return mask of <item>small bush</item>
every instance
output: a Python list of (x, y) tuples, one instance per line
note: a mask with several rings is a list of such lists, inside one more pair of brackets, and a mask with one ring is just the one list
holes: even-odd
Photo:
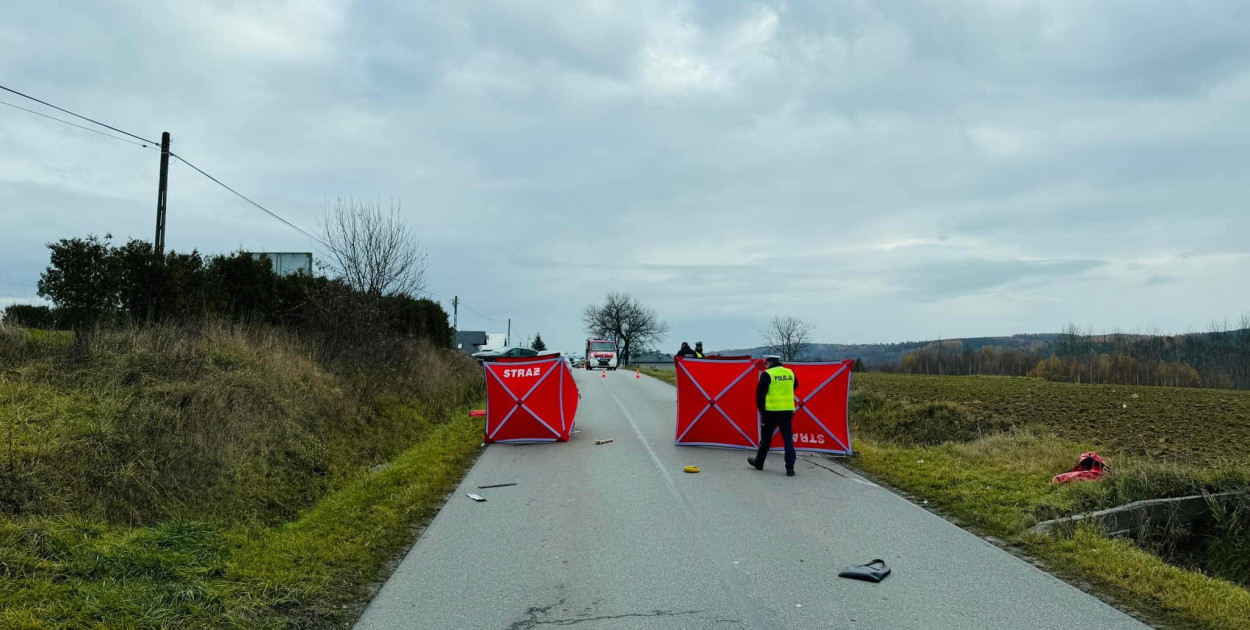
[(2, 319), (3, 323), (9, 326), (48, 330), (57, 328), (57, 319), (56, 312), (48, 306), (42, 305), (14, 304), (6, 307)]

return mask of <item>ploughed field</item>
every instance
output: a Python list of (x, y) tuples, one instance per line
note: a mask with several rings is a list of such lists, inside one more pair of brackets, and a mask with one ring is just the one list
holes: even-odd
[(1250, 460), (1250, 391), (1115, 385), (1090, 385), (1044, 381), (1039, 379), (973, 376), (965, 377), (856, 373), (851, 389), (905, 402), (950, 401), (963, 406), (971, 417), (988, 425), (1029, 427), (1050, 432), (1073, 441), (1090, 443), (1113, 452), (1198, 463), (1244, 463)]

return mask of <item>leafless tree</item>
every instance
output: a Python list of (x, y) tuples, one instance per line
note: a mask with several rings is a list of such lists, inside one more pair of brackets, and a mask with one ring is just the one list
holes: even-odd
[(660, 320), (656, 312), (652, 309), (643, 305), (630, 295), (620, 292), (612, 292), (607, 295), (603, 303), (587, 305), (583, 313), (583, 322), (587, 333), (596, 336), (614, 338), (620, 345), (620, 354), (621, 364), (628, 365), (635, 349), (659, 342), (670, 330), (668, 323)]
[(426, 287), (426, 257), (412, 229), (400, 216), (400, 205), (393, 201), (388, 210), (383, 210), (379, 202), (337, 198), (332, 205), (327, 202), (319, 226), (319, 236), (323, 243), (328, 267), (354, 288), (370, 295), (404, 294), (414, 296)]
[(780, 355), (783, 361), (792, 361), (801, 355), (811, 344), (811, 334), (816, 326), (797, 317), (776, 315), (766, 328), (760, 330), (765, 345), (771, 353)]

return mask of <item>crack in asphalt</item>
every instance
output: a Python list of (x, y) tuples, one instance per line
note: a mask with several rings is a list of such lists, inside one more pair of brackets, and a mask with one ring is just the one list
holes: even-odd
[(818, 467), (826, 470), (840, 477), (846, 478), (846, 476), (839, 472), (827, 466), (817, 463), (810, 458), (804, 457), (798, 458)]
[(566, 599), (561, 599), (557, 602), (544, 607), (529, 607), (525, 614), (530, 618), (517, 621), (508, 626), (507, 630), (524, 630), (527, 628), (532, 628), (541, 622), (537, 619), (538, 615), (547, 616), (550, 611), (557, 606), (561, 606), (565, 604)]
[(670, 617), (700, 614), (705, 611), (677, 611), (655, 610), (648, 613), (629, 613), (565, 619), (546, 619), (553, 608), (563, 605), (565, 600), (561, 600), (555, 604), (542, 607), (530, 607), (526, 612), (527, 618), (514, 622), (509, 626), (507, 630), (525, 630), (542, 625), (561, 626), (572, 626), (583, 622), (627, 618)]

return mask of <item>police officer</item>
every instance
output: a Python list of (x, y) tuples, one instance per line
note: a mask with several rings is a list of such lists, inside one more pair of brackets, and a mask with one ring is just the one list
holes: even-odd
[(703, 349), (703, 345), (701, 341), (697, 341), (694, 350), (697, 358), (704, 358)]
[(794, 372), (783, 365), (779, 356), (773, 355), (765, 355), (767, 368), (761, 374), (757, 387), (757, 408), (760, 412), (762, 428), (757, 456), (747, 458), (748, 463), (758, 470), (762, 470), (770, 445), (774, 431), (780, 430), (783, 441), (786, 472), (786, 476), (795, 476), (794, 468), (797, 457), (793, 442), (792, 419), (795, 409), (795, 398), (794, 393), (797, 387), (797, 380)]

